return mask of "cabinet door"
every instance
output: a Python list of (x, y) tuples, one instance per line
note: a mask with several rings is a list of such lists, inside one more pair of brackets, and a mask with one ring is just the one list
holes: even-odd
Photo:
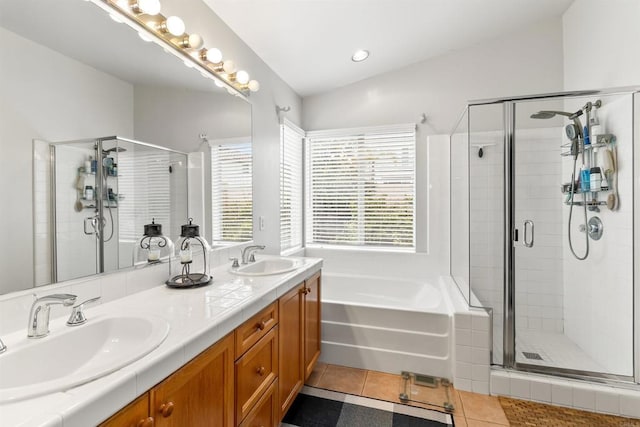
[(303, 315), (304, 284), (300, 284), (279, 299), (279, 326), (280, 330), (279, 345), (279, 402), (280, 420), (284, 416), (303, 385), (303, 327), (302, 323)]
[(192, 426), (232, 427), (234, 423), (234, 337), (232, 332), (217, 343), (206, 350), (187, 364), (151, 390), (151, 415), (155, 420), (155, 427), (173, 426), (177, 427)]
[(235, 364), (236, 380), (236, 423), (238, 424), (242, 421), (278, 375), (278, 326), (275, 326), (259, 341), (246, 352)]
[(279, 426), (279, 422), (277, 418), (278, 414), (277, 392), (278, 380), (276, 379), (265, 392), (255, 406), (240, 425), (240, 427), (275, 427)]
[(100, 427), (154, 427), (154, 419), (149, 416), (149, 394), (145, 393), (100, 425)]
[(305, 281), (304, 302), (304, 378), (305, 382), (311, 374), (319, 357), (321, 348), (321, 299), (320, 295), (321, 283), (321, 278), (320, 271)]

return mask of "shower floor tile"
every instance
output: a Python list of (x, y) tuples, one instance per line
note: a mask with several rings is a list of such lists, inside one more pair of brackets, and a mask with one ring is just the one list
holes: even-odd
[[(519, 363), (524, 363), (542, 366), (550, 366), (569, 369), (598, 372), (607, 372), (602, 366), (588, 356), (583, 350), (564, 334), (548, 332), (523, 330), (516, 333), (516, 361)], [(537, 353), (543, 360), (529, 359), (524, 356), (523, 352)]]

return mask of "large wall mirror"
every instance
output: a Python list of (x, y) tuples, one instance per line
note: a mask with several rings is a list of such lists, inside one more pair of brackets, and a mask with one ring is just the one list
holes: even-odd
[[(156, 44), (145, 42), (132, 28), (112, 20), (104, 10), (89, 2), (74, 0), (0, 0), (0, 147), (0, 185), (1, 193), (0, 228), (4, 243), (0, 244), (0, 294), (132, 266), (132, 244), (152, 217), (163, 224), (164, 233), (175, 239), (181, 225), (195, 213), (188, 211), (189, 198), (202, 199), (201, 219), (206, 238), (216, 246), (251, 240), (251, 105), (243, 97), (233, 96)], [(100, 220), (86, 220), (96, 216), (100, 197)], [(188, 153), (200, 153), (196, 163)], [(240, 178), (249, 176), (249, 189)], [(103, 230), (96, 239), (95, 227)], [(248, 197), (248, 202), (230, 203)], [(195, 175), (201, 182), (192, 182)]]

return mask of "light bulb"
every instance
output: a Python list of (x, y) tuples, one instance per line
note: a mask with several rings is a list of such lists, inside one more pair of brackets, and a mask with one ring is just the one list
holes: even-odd
[(118, 23), (122, 23), (124, 22), (123, 20), (118, 14), (114, 13), (110, 13), (109, 15), (112, 20)]
[(184, 34), (186, 28), (183, 20), (176, 16), (171, 16), (167, 18), (165, 23), (166, 29), (169, 33), (175, 36), (180, 36)]
[(214, 79), (214, 82), (217, 87), (221, 88), (225, 86), (220, 80), (216, 79)]
[(212, 48), (207, 50), (206, 59), (211, 62), (214, 63), (218, 63), (222, 61), (222, 54), (220, 50), (216, 48)]
[(183, 61), (185, 66), (189, 68), (194, 68), (194, 65), (191, 61), (185, 60)]
[(260, 85), (258, 81), (256, 80), (250, 80), (248, 83), (248, 88), (251, 92), (255, 92), (259, 91), (260, 87)]
[(204, 43), (203, 39), (200, 35), (196, 34), (192, 34), (188, 36), (188, 48), (197, 49), (201, 48), (202, 47)]
[(233, 61), (229, 60), (225, 61), (224, 60), (223, 69), (227, 74), (233, 74), (236, 70), (236, 65)]
[(241, 84), (247, 84), (249, 81), (249, 75), (246, 71), (242, 70), (239, 70), (236, 74), (236, 81)]
[(153, 16), (159, 13), (161, 9), (161, 5), (159, 0), (138, 0), (138, 7), (142, 13)]

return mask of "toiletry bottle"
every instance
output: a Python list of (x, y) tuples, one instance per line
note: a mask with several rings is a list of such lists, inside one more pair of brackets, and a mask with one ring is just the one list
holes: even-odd
[(84, 196), (85, 200), (89, 201), (93, 200), (94, 195), (94, 191), (92, 186), (85, 186)]
[(590, 191), (590, 170), (584, 165), (582, 165), (580, 172), (580, 188), (581, 192), (585, 193)]
[(93, 159), (91, 161), (91, 173), (96, 173), (97, 171), (97, 160)]
[(87, 159), (84, 163), (84, 172), (87, 173), (91, 173), (91, 166), (92, 156), (89, 156), (88, 161)]
[(584, 146), (589, 145), (591, 144), (590, 139), (589, 130), (588, 126), (584, 126), (583, 130), (584, 138)]
[(590, 189), (592, 192), (596, 192), (601, 190), (602, 179), (600, 167), (595, 166), (597, 167), (592, 167), (590, 170)]

